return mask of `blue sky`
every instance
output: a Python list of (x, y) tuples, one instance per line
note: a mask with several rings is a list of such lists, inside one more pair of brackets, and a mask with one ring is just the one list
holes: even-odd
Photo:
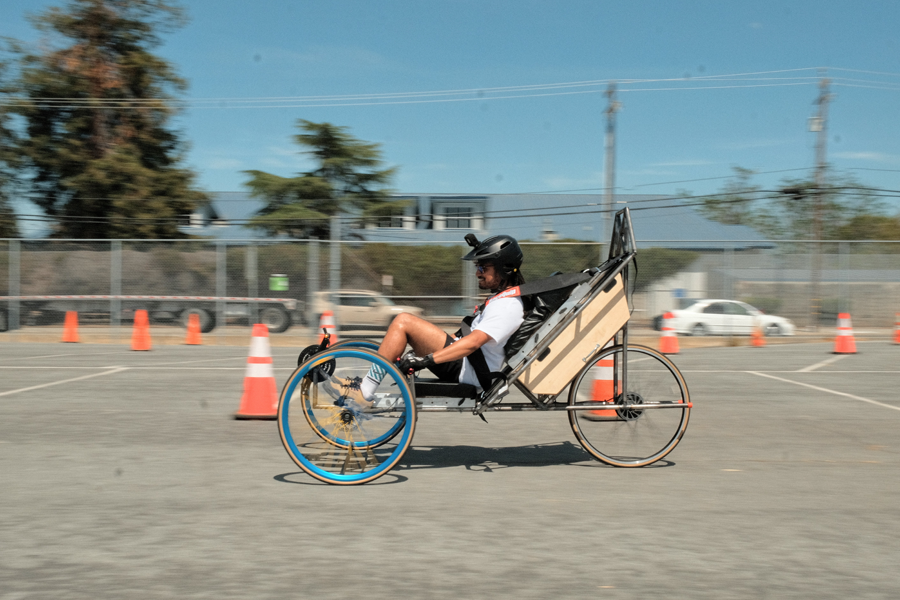
[[(814, 138), (806, 121), (814, 113), (819, 67), (827, 67), (835, 83), (829, 123), (828, 160), (872, 186), (900, 190), (900, 36), (900, 2), (776, 1), (740, 2), (709, 1), (361, 0), (213, 0), (185, 2), (191, 23), (166, 37), (159, 51), (188, 80), (187, 107), (177, 122), (190, 146), (186, 163), (198, 172), (200, 186), (209, 191), (240, 191), (246, 178), (241, 170), (257, 169), (290, 176), (308, 167), (291, 138), (298, 118), (346, 125), (354, 136), (381, 144), (386, 163), (400, 168), (393, 188), (404, 193), (513, 193), (602, 189), (605, 81), (653, 80), (620, 84), (623, 109), (618, 115), (617, 192), (674, 194), (679, 188), (701, 194), (717, 190), (725, 180), (685, 181), (729, 176), (733, 165), (756, 169), (758, 184), (773, 188), (783, 176), (807, 174), (814, 161)], [(0, 34), (33, 41), (38, 37), (23, 15), (61, 2), (6, 0), (0, 6)], [(469, 89), (453, 95), (417, 96), (413, 93)], [(399, 94), (392, 103), (371, 100), (373, 94)], [(529, 91), (491, 91), (516, 86), (537, 86)], [(547, 87), (574, 82), (597, 82), (579, 87)], [(277, 102), (245, 101), (262, 98), (283, 98)], [(302, 102), (297, 97), (333, 97)]]

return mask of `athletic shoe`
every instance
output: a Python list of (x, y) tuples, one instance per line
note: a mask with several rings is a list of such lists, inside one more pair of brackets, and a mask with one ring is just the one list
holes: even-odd
[(357, 412), (371, 412), (375, 404), (374, 398), (368, 400), (364, 398), (360, 390), (360, 386), (362, 379), (358, 377), (344, 378), (331, 375), (327, 379), (319, 384), (322, 390), (334, 399), (334, 405), (340, 407), (345, 407)]

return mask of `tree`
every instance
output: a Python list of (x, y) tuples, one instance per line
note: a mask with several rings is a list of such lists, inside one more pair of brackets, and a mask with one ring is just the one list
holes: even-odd
[[(821, 240), (852, 239), (845, 236), (855, 230), (849, 225), (860, 218), (883, 216), (884, 206), (873, 191), (851, 175), (827, 171), (825, 183), (820, 189), (812, 179), (784, 179), (775, 190), (762, 190), (751, 182), (753, 171), (735, 166), (735, 176), (725, 184), (719, 193), (702, 199), (700, 212), (712, 220), (727, 224), (737, 224), (749, 226), (765, 237), (773, 239), (814, 239), (817, 211), (821, 230)], [(687, 201), (692, 201), (688, 192), (680, 196)]]
[(175, 111), (169, 91), (182, 92), (187, 86), (169, 63), (150, 52), (161, 43), (157, 33), (173, 29), (185, 22), (181, 9), (166, 0), (72, 0), (63, 8), (52, 8), (30, 19), (47, 37), (36, 51), (27, 51), (22, 43), (14, 43), (13, 50), (19, 57), (18, 95), (12, 109), (24, 121), (18, 151), (22, 159), (23, 178), (36, 202), (46, 214), (57, 220), (55, 237), (121, 238), (125, 237), (158, 238), (182, 237), (177, 223), (207, 196), (194, 187), (194, 173), (180, 166), (183, 144), (169, 122)]
[(712, 220), (731, 225), (752, 225), (755, 220), (755, 215), (751, 206), (752, 202), (760, 188), (750, 182), (754, 172), (751, 170), (737, 166), (733, 167), (734, 175), (723, 187), (722, 191), (712, 197), (704, 198), (699, 210), (703, 215)]
[(900, 216), (868, 215), (858, 215), (853, 217), (845, 224), (838, 229), (838, 239), (853, 240), (900, 240)]
[(315, 168), (292, 178), (279, 176), (256, 170), (245, 171), (250, 177), (246, 184), (250, 188), (252, 196), (264, 199), (267, 203), (250, 222), (251, 226), (264, 230), (271, 235), (286, 234), (293, 237), (328, 237), (330, 230), (328, 217), (343, 213), (365, 217), (383, 216), (386, 211), (404, 206), (405, 201), (391, 201), (387, 186), (395, 174), (396, 168), (382, 168), (381, 152), (378, 144), (363, 142), (350, 135), (347, 128), (326, 123), (316, 123), (301, 119), (297, 125), (302, 132), (293, 138), (315, 162)]
[[(4, 106), (0, 105), (0, 238), (18, 237), (18, 230), (15, 213), (10, 203), (9, 192), (13, 184), (13, 165), (15, 161), (15, 155), (11, 150), (14, 144), (14, 137), (12, 129), (9, 125), (9, 117)], [(0, 95), (8, 95), (8, 90), (4, 82), (5, 64), (0, 61)]]

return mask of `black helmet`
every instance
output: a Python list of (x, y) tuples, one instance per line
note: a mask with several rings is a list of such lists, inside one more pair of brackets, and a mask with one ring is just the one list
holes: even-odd
[(461, 259), (465, 260), (491, 262), (505, 277), (517, 272), (523, 261), (523, 253), (517, 242), (513, 237), (506, 235), (491, 236), (480, 243), (473, 234), (467, 234), (465, 240), (474, 249)]

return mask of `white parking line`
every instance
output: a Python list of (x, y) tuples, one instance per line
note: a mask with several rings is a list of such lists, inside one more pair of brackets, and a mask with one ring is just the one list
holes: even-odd
[(140, 365), (144, 367), (156, 367), (178, 365), (193, 364), (232, 360), (237, 360), (241, 359), (246, 360), (247, 356), (224, 356), (218, 358), (187, 361), (167, 362), (154, 363), (152, 362)]
[(12, 390), (0, 393), (0, 397), (27, 391), (44, 388), (77, 381), (96, 377), (100, 376), (109, 375), (123, 371), (128, 370), (128, 367), (116, 367), (111, 370), (91, 374), (59, 381), (47, 383), (29, 387)]
[(48, 355), (29, 356), (11, 357), (4, 358), (7, 360), (28, 360), (50, 358), (76, 356), (76, 357), (89, 356), (94, 356), (116, 354), (120, 354), (124, 355), (128, 352), (124, 350), (114, 352), (92, 353), (72, 353)]
[(818, 391), (845, 397), (891, 409), (900, 411), (900, 407), (887, 404), (866, 398), (850, 394), (824, 388), (800, 382), (793, 381), (765, 373), (750, 371), (746, 371), (747, 373), (788, 383), (812, 389)]
[(848, 356), (846, 353), (842, 355), (837, 355), (824, 360), (820, 362), (801, 369), (797, 370), (797, 372), (811, 372), (816, 370), (824, 366), (831, 364)]

